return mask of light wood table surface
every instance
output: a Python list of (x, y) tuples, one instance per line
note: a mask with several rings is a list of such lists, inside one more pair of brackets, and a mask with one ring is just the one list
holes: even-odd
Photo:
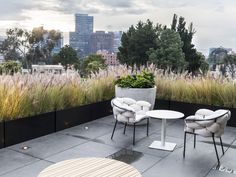
[(79, 158), (77, 159), (72, 159), (60, 162), (52, 165), (43, 170), (38, 176), (39, 177), (91, 177), (141, 177), (141, 175), (138, 171), (137, 169), (130, 165), (116, 160), (105, 158)]

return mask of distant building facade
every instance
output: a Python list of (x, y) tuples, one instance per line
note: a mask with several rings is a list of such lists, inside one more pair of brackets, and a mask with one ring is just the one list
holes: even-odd
[(69, 33), (69, 45), (77, 51), (80, 51), (82, 55), (86, 55), (90, 53), (89, 43), (91, 34), (93, 33), (93, 23), (94, 21), (93, 16), (89, 16), (88, 14), (75, 14), (75, 31)]
[(63, 41), (63, 33), (61, 33), (61, 38), (53, 42), (55, 42), (54, 48), (52, 50), (52, 54), (58, 54), (63, 46), (64, 46)]
[(113, 52), (114, 38), (114, 34), (113, 32), (97, 31), (96, 32), (91, 34), (90, 41), (90, 51), (91, 53), (95, 53), (99, 50), (105, 50), (109, 52)]
[(232, 54), (233, 53), (233, 49), (231, 48), (217, 47), (219, 48), (210, 48), (209, 51), (208, 64), (209, 62), (210, 69), (215, 71), (217, 66), (220, 62), (225, 57), (229, 54)]
[[(6, 38), (7, 37), (0, 36), (0, 46), (1, 46)], [(4, 61), (4, 57), (2, 53), (0, 53), (0, 63), (3, 63)]]
[(114, 34), (114, 41), (113, 48), (113, 52), (117, 53), (119, 50), (118, 49), (121, 45), (121, 43), (122, 31), (115, 31)]
[(105, 50), (100, 50), (95, 54), (101, 55), (104, 60), (105, 60), (105, 64), (109, 65), (107, 66), (112, 66), (119, 65), (119, 62), (117, 58), (117, 54), (115, 53), (111, 53)]

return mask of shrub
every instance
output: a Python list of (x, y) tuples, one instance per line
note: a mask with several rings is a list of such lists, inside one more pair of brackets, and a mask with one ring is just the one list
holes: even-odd
[(120, 87), (125, 88), (153, 88), (155, 85), (154, 74), (151, 72), (143, 71), (139, 74), (135, 75), (130, 75), (124, 76), (116, 80), (115, 83), (116, 84)]

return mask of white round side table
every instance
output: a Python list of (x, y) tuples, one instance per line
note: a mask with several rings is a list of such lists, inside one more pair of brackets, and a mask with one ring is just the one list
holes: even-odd
[(145, 114), (151, 118), (158, 119), (162, 119), (162, 124), (161, 137), (161, 141), (154, 141), (149, 147), (149, 148), (160, 149), (160, 150), (173, 151), (176, 145), (176, 143), (174, 143), (166, 142), (166, 120), (169, 119), (179, 119), (184, 117), (184, 114), (180, 112), (176, 111), (168, 110), (151, 110), (153, 111), (149, 111)]

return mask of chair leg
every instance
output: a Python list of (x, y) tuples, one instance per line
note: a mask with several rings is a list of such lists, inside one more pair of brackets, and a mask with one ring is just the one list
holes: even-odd
[(185, 158), (185, 154), (186, 146), (186, 136), (187, 132), (184, 132), (184, 145), (183, 154), (183, 158)]
[(196, 146), (196, 134), (194, 134), (194, 149)]
[(147, 118), (147, 136), (149, 136), (149, 118)]
[(215, 140), (214, 134), (212, 134), (212, 137), (215, 150), (217, 158), (218, 165), (216, 166), (219, 167), (220, 166), (220, 162), (218, 153), (216, 145)]
[(123, 134), (125, 134), (127, 125), (127, 123), (126, 121), (124, 128)]
[(135, 122), (133, 125), (133, 145), (135, 145)]
[(222, 138), (220, 136), (220, 142), (222, 150), (223, 156), (224, 154), (224, 149), (222, 141)]
[(111, 138), (112, 140), (116, 127), (118, 121), (116, 120), (113, 130)]

